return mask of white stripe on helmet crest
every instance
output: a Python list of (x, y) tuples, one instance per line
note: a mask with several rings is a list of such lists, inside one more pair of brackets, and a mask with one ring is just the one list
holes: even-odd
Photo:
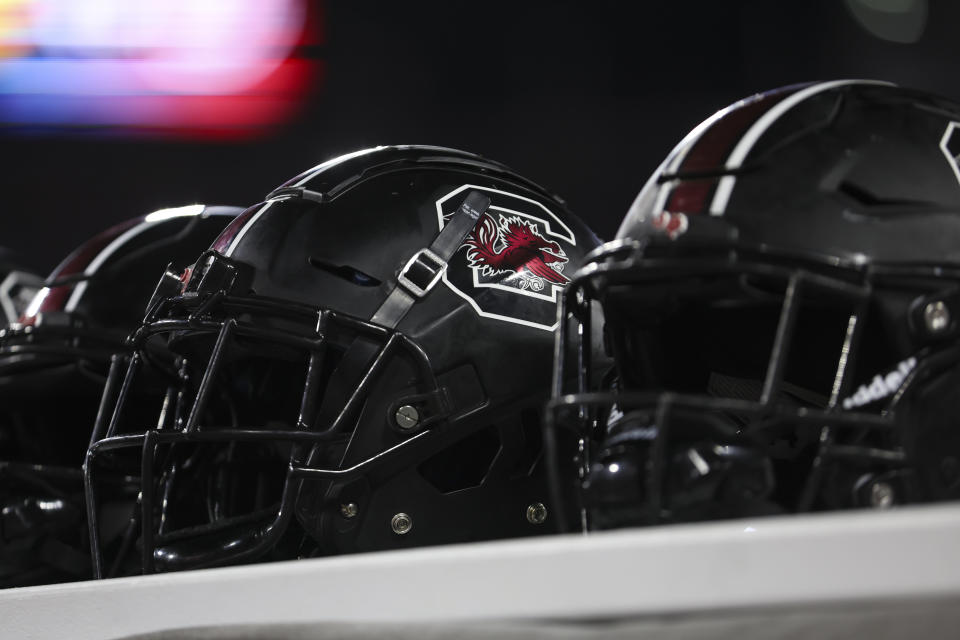
[(356, 157), (362, 156), (386, 148), (382, 146), (378, 146), (341, 155), (326, 161), (318, 165), (304, 173), (302, 178), (293, 184), (293, 186), (302, 186), (327, 169), (331, 167)]
[[(177, 217), (193, 216), (201, 214), (206, 209), (205, 205), (188, 205), (182, 207), (162, 209), (147, 215), (142, 222), (129, 229), (116, 238), (97, 254), (93, 260), (89, 263), (83, 272), (85, 276), (93, 276), (106, 260), (131, 239), (162, 221)], [(87, 289), (87, 280), (78, 282), (64, 308), (66, 312), (74, 312)]]
[[(865, 80), (840, 80), (820, 83), (807, 87), (787, 97), (763, 114), (746, 132), (728, 157), (725, 167), (725, 171), (733, 171), (740, 168), (749, 152), (762, 135), (766, 131), (786, 112), (799, 103), (814, 95), (836, 87), (855, 84), (886, 85), (893, 85), (889, 82)], [(709, 211), (711, 216), (722, 216), (729, 202), (737, 178), (732, 175), (725, 175), (719, 180)]]
[(256, 224), (264, 212), (265, 212), (278, 200), (270, 200), (263, 205), (260, 210), (255, 213), (251, 219), (246, 222), (233, 239), (228, 247), (222, 254), (226, 257), (231, 257), (239, 244), (251, 227)]
[[(762, 96), (758, 94), (743, 99), (719, 110), (698, 125), (685, 136), (673, 149), (656, 171), (650, 176), (633, 202), (629, 211), (617, 232), (616, 236), (621, 237), (625, 230), (639, 222), (635, 219), (643, 216), (649, 211), (654, 215), (663, 210), (672, 189), (671, 185), (662, 185), (658, 182), (662, 176), (674, 174), (685, 159), (690, 150), (709, 128), (728, 114)], [(652, 207), (644, 206), (654, 195), (657, 199)]]

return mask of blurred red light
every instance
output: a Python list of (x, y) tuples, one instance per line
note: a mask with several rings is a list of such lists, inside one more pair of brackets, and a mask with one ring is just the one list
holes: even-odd
[(320, 39), (320, 5), (299, 0), (142, 0), (133, 4), (123, 0), (101, 0), (90, 4), (64, 0), (8, 0), (0, 3), (0, 121), (15, 125), (61, 129), (65, 127), (90, 126), (135, 134), (171, 134), (181, 136), (249, 137), (262, 133), (290, 118), (311, 90), (317, 89), (323, 77), (322, 61), (302, 54), (315, 51)]

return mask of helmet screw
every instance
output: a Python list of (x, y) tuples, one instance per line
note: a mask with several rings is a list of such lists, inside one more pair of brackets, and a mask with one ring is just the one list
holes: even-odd
[(538, 502), (529, 505), (526, 510), (526, 518), (529, 523), (536, 525), (544, 523), (547, 517), (547, 509), (543, 503)]
[(888, 484), (884, 482), (877, 482), (872, 485), (870, 495), (870, 499), (872, 506), (881, 509), (886, 509), (894, 505), (895, 496), (893, 488)]
[(942, 301), (935, 301), (927, 304), (924, 309), (923, 315), (926, 328), (932, 334), (940, 334), (948, 329), (951, 319), (949, 309)]
[(409, 515), (401, 512), (394, 515), (391, 520), (391, 528), (394, 533), (398, 535), (405, 535), (412, 529), (413, 521)]
[(399, 407), (395, 415), (396, 424), (402, 429), (407, 430), (412, 429), (418, 425), (420, 418), (419, 413), (416, 408), (410, 405), (404, 405)]
[(351, 519), (357, 516), (359, 511), (357, 503), (349, 502), (351, 503), (345, 503), (340, 505), (340, 512), (342, 516), (346, 519)]

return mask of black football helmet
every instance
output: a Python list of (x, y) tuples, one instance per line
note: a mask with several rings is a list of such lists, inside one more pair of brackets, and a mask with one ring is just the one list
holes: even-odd
[[(191, 263), (242, 209), (192, 205), (150, 213), (110, 228), (80, 246), (56, 268), (17, 320), (0, 332), (0, 586), (18, 586), (90, 576), (81, 469), (113, 353), (123, 350), (125, 337), (140, 323), (156, 283), (156, 274), (171, 262), (182, 267)], [(111, 488), (132, 487), (122, 478), (111, 478)], [(127, 488), (118, 492), (129, 497)]]
[[(566, 323), (560, 344), (580, 344), (580, 362), (560, 355), (548, 419), (553, 431), (573, 431), (582, 441), (579, 453), (553, 448), (560, 460), (577, 457), (579, 477), (553, 473), (557, 491), (579, 488), (583, 527), (595, 528), (944, 500), (960, 498), (960, 397), (953, 386), (960, 383), (960, 103), (878, 82), (838, 81), (787, 87), (745, 99), (714, 115), (683, 139), (642, 189), (613, 240), (591, 256), (564, 295)], [(604, 343), (615, 364), (606, 371), (591, 365), (590, 326), (597, 311), (602, 316)], [(576, 385), (563, 383), (571, 369), (581, 373)]]
[[(469, 153), (437, 147), (399, 146), (370, 149), (338, 157), (292, 179), (239, 217), (185, 276), (171, 272), (164, 276), (126, 362), (117, 361), (92, 443), (86, 465), (90, 513), (96, 515), (101, 469), (138, 475), (142, 480), (140, 558), (144, 572), (544, 533), (557, 529), (542, 463), (541, 406), (548, 396), (558, 299), (571, 271), (598, 242), (556, 197), (502, 165)], [(161, 375), (168, 380), (151, 421), (133, 420), (129, 398), (143, 379)], [(97, 575), (108, 575), (95, 516), (90, 518)]]

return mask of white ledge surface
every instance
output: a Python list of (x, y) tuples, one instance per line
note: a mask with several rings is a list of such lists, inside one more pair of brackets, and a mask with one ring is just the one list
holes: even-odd
[(429, 548), (16, 589), (0, 590), (0, 617), (4, 638), (111, 638), (182, 627), (281, 623), (447, 623), (461, 621), (585, 620), (813, 604), (952, 597), (960, 596), (960, 505), (903, 508), (884, 513), (860, 512), (722, 522)]

